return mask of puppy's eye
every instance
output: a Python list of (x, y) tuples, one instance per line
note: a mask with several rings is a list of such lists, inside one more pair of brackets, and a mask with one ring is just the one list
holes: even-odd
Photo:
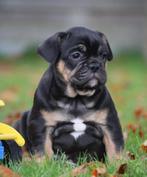
[(82, 53), (81, 53), (77, 51), (75, 52), (73, 52), (70, 56), (71, 59), (78, 59), (82, 57)]

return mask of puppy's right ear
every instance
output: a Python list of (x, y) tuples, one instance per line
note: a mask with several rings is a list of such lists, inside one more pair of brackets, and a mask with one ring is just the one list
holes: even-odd
[(60, 53), (60, 47), (62, 40), (66, 35), (66, 33), (62, 32), (58, 32), (60, 33), (57, 33), (52, 36), (43, 42), (44, 43), (40, 45), (37, 50), (40, 55), (41, 56), (48, 62), (52, 63), (55, 62), (58, 57), (59, 57)]

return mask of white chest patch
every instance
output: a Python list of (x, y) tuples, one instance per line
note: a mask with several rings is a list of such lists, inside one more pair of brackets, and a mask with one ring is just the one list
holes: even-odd
[(71, 134), (75, 139), (75, 140), (80, 136), (85, 133), (86, 127), (86, 125), (84, 124), (82, 119), (77, 118), (75, 119), (74, 119), (71, 121), (73, 124), (74, 133), (73, 131)]

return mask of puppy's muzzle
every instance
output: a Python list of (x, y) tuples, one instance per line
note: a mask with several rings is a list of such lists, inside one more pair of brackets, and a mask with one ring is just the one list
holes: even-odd
[(100, 66), (101, 65), (97, 62), (94, 61), (89, 63), (83, 63), (79, 65), (81, 66), (78, 66), (71, 78), (71, 85), (76, 89), (91, 89), (95, 87), (98, 83), (98, 73)]

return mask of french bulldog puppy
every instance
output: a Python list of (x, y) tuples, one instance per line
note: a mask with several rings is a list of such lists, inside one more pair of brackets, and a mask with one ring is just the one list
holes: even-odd
[(67, 154), (72, 154), (79, 153), (79, 151), (93, 152), (97, 152), (100, 160), (105, 152), (109, 159), (112, 159), (119, 155), (123, 148), (124, 142), (121, 128), (117, 112), (112, 99), (105, 85), (107, 78), (106, 69), (105, 68), (107, 62), (112, 60), (113, 56), (110, 46), (106, 37), (103, 33), (95, 31), (82, 27), (75, 27), (63, 32), (58, 32), (44, 41), (38, 48), (38, 53), (49, 63), (49, 67), (45, 72), (35, 92), (33, 106), (31, 110), (25, 113), (20, 121), (16, 123), (15, 128), (25, 137), (26, 143), (26, 149), (32, 154), (40, 158), (47, 154), (50, 157), (59, 150), (61, 150)]

